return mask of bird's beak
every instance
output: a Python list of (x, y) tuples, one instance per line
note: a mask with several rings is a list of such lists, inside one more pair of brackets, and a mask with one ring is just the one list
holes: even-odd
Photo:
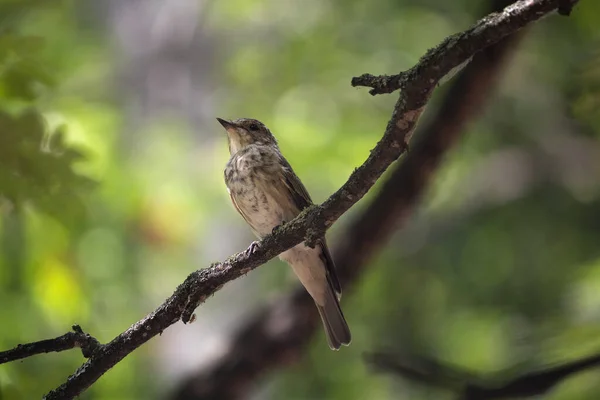
[(227, 132), (235, 131), (236, 125), (230, 121), (220, 118), (216, 118), (219, 123), (224, 127)]

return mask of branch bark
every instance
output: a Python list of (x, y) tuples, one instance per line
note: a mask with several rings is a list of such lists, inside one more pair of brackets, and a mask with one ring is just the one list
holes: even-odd
[(39, 354), (53, 352), (59, 352), (75, 348), (80, 348), (84, 357), (88, 358), (101, 346), (98, 340), (88, 334), (84, 333), (82, 329), (77, 325), (72, 326), (73, 331), (53, 339), (49, 339), (25, 344), (19, 344), (14, 348), (6, 351), (0, 352), (0, 364), (30, 357)]
[(46, 395), (45, 399), (70, 399), (80, 394), (117, 363), (137, 348), (180, 319), (187, 323), (192, 318), (190, 310), (198, 306), (227, 282), (241, 276), (302, 241), (312, 244), (344, 213), (366, 194), (387, 168), (406, 150), (417, 122), (432, 92), (441, 78), (454, 68), (478, 52), (555, 10), (559, 5), (559, 0), (521, 0), (499, 13), (490, 15), (465, 32), (450, 37), (423, 57), (418, 64), (395, 80), (401, 92), (383, 136), (364, 163), (355, 170), (344, 185), (322, 204), (308, 208), (292, 221), (262, 240), (260, 249), (251, 254), (239, 253), (222, 262), (214, 264), (208, 268), (191, 273), (167, 300), (154, 311), (93, 353), (89, 359), (63, 384)]

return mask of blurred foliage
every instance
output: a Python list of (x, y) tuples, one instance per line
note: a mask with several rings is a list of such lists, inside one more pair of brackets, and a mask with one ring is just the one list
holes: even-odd
[(83, 157), (80, 152), (65, 146), (62, 131), (58, 130), (50, 135), (46, 133), (43, 117), (36, 111), (30, 110), (20, 115), (14, 116), (8, 113), (0, 114), (0, 125), (2, 129), (0, 140), (0, 196), (11, 203), (15, 213), (27, 203), (61, 220), (72, 220), (83, 217), (83, 207), (81, 193), (92, 181), (74, 172), (72, 168), (73, 162), (80, 161)]
[(45, 118), (35, 106), (36, 99), (45, 91), (53, 88), (55, 81), (51, 71), (45, 67), (44, 59), (40, 57), (45, 41), (40, 37), (10, 31), (7, 21), (15, 14), (14, 3), (0, 4), (0, 11), (9, 12), (4, 21), (5, 29), (0, 31), (0, 98), (4, 107), (0, 112), (0, 198), (7, 202), (16, 210), (21, 209), (27, 203), (43, 211), (64, 222), (82, 217), (83, 208), (81, 193), (89, 186), (90, 180), (74, 172), (72, 166), (76, 161), (80, 161), (84, 158), (82, 154), (65, 143), (63, 128), (59, 127), (53, 132), (49, 131)]
[[(221, 173), (228, 156), (224, 137), (214, 117), (255, 117), (265, 122), (277, 136), (282, 149), (317, 201), (325, 200), (367, 156), (388, 122), (395, 95), (370, 97), (365, 90), (350, 88), (350, 78), (363, 73), (392, 73), (411, 67), (428, 48), (471, 24), (486, 11), (486, 2), (477, 1), (237, 0), (199, 3), (195, 26), (175, 22), (187, 15), (176, 8), (192, 2), (119, 0), (110, 2), (0, 0), (0, 301), (0, 348), (61, 335), (77, 323), (104, 343), (155, 308), (189, 272), (245, 248), (253, 236), (229, 204)], [(387, 348), (414, 353), (483, 373), (508, 370), (525, 371), (598, 351), (600, 327), (600, 202), (599, 31), (600, 2), (580, 3), (570, 18), (550, 17), (531, 27), (524, 43), (516, 52), (486, 112), (471, 123), (463, 139), (449, 156), (414, 217), (372, 261), (360, 282), (345, 290), (343, 306), (353, 332), (352, 347), (330, 353), (319, 331), (305, 359), (287, 370), (271, 374), (255, 393), (255, 398), (318, 399), (447, 399), (452, 394), (372, 371), (363, 361), (363, 352)], [(89, 389), (82, 399), (163, 398), (183, 376), (227, 347), (223, 339), (250, 313), (252, 305), (265, 303), (297, 283), (287, 269), (277, 260), (222, 289), (198, 311), (198, 323), (173, 327), (127, 358)], [(0, 366), (0, 399), (36, 399), (65, 380), (84, 359), (75, 350)], [(549, 399), (595, 399), (599, 390), (598, 370), (568, 380), (545, 397)], [(376, 192), (377, 188), (332, 228), (330, 243)], [(188, 114), (160, 104), (182, 97)], [(452, 79), (437, 91), (430, 108), (434, 110)], [(191, 88), (194, 74), (205, 76), (205, 86)]]

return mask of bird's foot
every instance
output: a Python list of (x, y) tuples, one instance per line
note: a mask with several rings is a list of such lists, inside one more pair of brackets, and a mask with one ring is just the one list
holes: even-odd
[(260, 247), (260, 242), (258, 241), (253, 241), (250, 245), (245, 251), (244, 254), (246, 257), (251, 255), (255, 253)]

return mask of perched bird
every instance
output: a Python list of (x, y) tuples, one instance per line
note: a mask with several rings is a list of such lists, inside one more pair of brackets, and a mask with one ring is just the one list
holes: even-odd
[[(227, 132), (229, 148), (231, 156), (224, 171), (225, 180), (233, 205), (250, 226), (256, 235), (261, 238), (271, 233), (274, 228), (291, 220), (313, 203), (306, 189), (281, 153), (275, 138), (268, 128), (261, 122), (253, 119), (239, 119), (232, 121), (216, 118)], [(337, 350), (342, 345), (348, 345), (351, 340), (351, 334), (339, 304), (341, 288), (330, 253), (323, 237), (313, 249), (302, 243), (280, 254), (280, 258), (289, 264), (315, 302), (324, 326), (330, 348)]]

